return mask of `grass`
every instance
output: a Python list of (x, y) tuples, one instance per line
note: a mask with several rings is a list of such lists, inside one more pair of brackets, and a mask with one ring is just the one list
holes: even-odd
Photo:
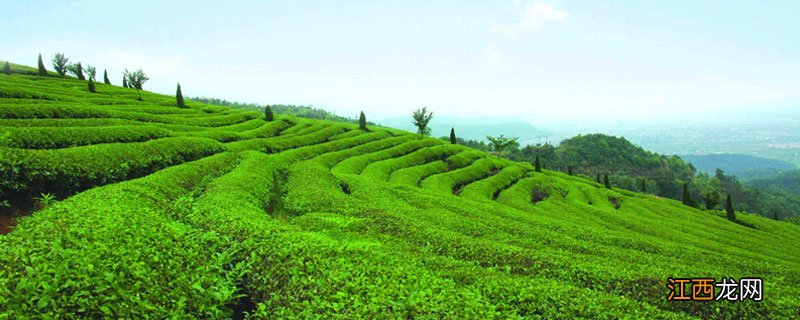
[[(188, 109), (177, 108), (174, 98), (143, 91), (139, 102), (135, 90), (100, 84), (95, 95), (87, 92), (85, 82), (69, 78), (35, 76), (30, 68), (14, 65), (15, 75), (0, 75), (0, 196), (12, 206), (2, 211), (24, 208), (46, 195), (57, 198), (30, 216), (19, 218), (12, 232), (0, 238), (0, 319), (36, 318), (317, 318), (655, 318), (660, 319), (795, 318), (800, 311), (800, 226), (738, 212), (739, 224), (725, 219), (723, 213), (693, 209), (671, 200), (604, 187), (589, 180), (551, 171), (534, 172), (529, 164), (509, 162), (471, 149), (401, 131), (374, 127), (362, 132), (355, 125), (282, 116), (268, 123), (261, 114), (186, 101)], [(667, 302), (666, 277), (752, 277), (764, 278), (764, 302)]]

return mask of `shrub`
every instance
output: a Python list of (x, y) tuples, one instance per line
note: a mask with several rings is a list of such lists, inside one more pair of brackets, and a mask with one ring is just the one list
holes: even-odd
[(91, 93), (96, 93), (96, 89), (94, 81), (90, 78), (88, 82), (88, 91)]

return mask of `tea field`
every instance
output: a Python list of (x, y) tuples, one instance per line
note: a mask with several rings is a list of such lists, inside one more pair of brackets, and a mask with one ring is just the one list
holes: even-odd
[[(186, 109), (177, 107), (175, 97), (142, 91), (140, 102), (136, 90), (98, 83), (96, 93), (88, 93), (86, 81), (54, 76), (36, 77), (34, 69), (14, 64), (12, 75), (0, 74), (0, 193), (6, 214), (33, 210), (0, 239), (0, 319), (57, 318), (359, 318), (482, 319), (504, 318), (791, 319), (800, 316), (800, 226), (738, 212), (738, 223), (726, 220), (723, 212), (701, 211), (664, 198), (604, 187), (592, 181), (553, 171), (536, 172), (530, 164), (513, 162), (441, 140), (377, 126), (361, 131), (357, 125), (278, 115), (270, 122), (260, 113), (187, 101)], [(667, 301), (667, 278), (763, 277), (763, 301)]]

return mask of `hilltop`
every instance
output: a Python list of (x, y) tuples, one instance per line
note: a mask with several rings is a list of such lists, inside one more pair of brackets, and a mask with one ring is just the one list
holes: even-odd
[[(722, 211), (702, 211), (662, 197), (606, 187), (591, 180), (550, 170), (535, 171), (529, 163), (510, 161), (470, 148), (400, 130), (371, 126), (365, 131), (353, 124), (280, 115), (268, 122), (263, 113), (186, 101), (186, 108), (178, 108), (175, 97), (143, 91), (140, 100), (136, 90), (98, 83), (95, 93), (88, 93), (86, 81), (52, 76), (42, 77), (16, 72), (29, 70), (15, 65), (14, 75), (0, 74), (0, 191), (7, 211), (35, 211), (0, 239), (0, 318), (56, 317), (61, 318), (236, 318), (247, 315), (253, 318), (644, 318), (793, 318), (800, 307), (800, 226), (738, 212), (735, 221), (726, 220)], [(744, 277), (761, 276), (765, 284), (762, 302), (667, 302), (667, 277)]]

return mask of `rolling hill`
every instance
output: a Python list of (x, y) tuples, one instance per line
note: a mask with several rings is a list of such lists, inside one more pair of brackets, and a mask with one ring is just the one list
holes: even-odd
[[(357, 125), (279, 115), (270, 122), (260, 113), (187, 101), (187, 108), (177, 108), (175, 98), (143, 91), (139, 102), (135, 90), (97, 83), (97, 93), (88, 93), (85, 80), (24, 74), (32, 69), (15, 65), (13, 75), (0, 74), (0, 189), (5, 213), (37, 209), (0, 238), (0, 319), (47, 318), (346, 318), (639, 318), (662, 319), (713, 318), (795, 318), (800, 310), (800, 226), (738, 212), (736, 223), (725, 219), (722, 212), (697, 210), (667, 199), (604, 187), (594, 182), (553, 171), (536, 172), (529, 164), (504, 160), (469, 148), (399, 130), (372, 126), (364, 132)], [(738, 277), (763, 277), (763, 301), (667, 301), (667, 278)]]

